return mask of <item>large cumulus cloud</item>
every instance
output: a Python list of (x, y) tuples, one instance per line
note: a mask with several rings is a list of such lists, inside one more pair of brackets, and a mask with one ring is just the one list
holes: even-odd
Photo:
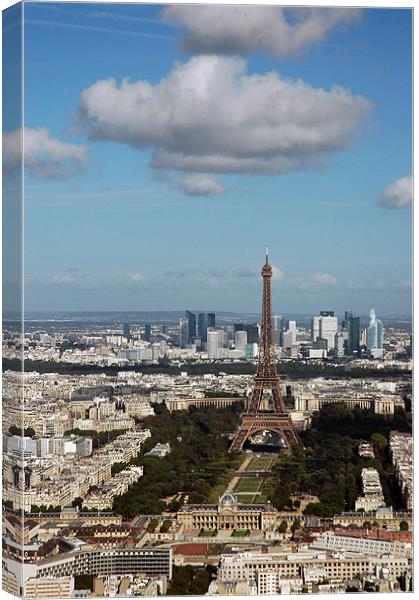
[(198, 56), (185, 63), (177, 63), (167, 77), (153, 85), (146, 81), (131, 82), (127, 78), (119, 84), (113, 79), (99, 80), (82, 92), (78, 120), (91, 139), (116, 141), (136, 148), (152, 150), (151, 166), (156, 169), (173, 170), (198, 173), (253, 173), (274, 175), (323, 165), (330, 154), (345, 147), (360, 122), (367, 114), (371, 106), (369, 101), (335, 85), (329, 90), (313, 87), (301, 81), (282, 78), (277, 72), (253, 75), (247, 74), (245, 61), (236, 57)]
[(162, 19), (178, 25), (185, 30), (182, 40), (182, 47), (187, 53), (220, 54), (240, 54), (253, 52), (259, 50), (267, 52), (279, 58), (296, 55), (302, 50), (314, 43), (323, 40), (330, 31), (338, 25), (350, 23), (360, 18), (361, 10), (353, 8), (284, 8), (269, 6), (173, 5), (162, 9)]

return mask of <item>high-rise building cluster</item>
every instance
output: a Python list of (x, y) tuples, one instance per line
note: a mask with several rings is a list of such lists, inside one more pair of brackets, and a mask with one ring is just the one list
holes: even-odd
[[(296, 320), (286, 319), (280, 315), (273, 315), (271, 321), (272, 341), (278, 352), (278, 356), (316, 358), (324, 358), (331, 356), (339, 359), (345, 356), (355, 358), (366, 356), (377, 359), (383, 358), (383, 325), (376, 315), (375, 309), (371, 309), (369, 325), (362, 328), (360, 316), (347, 310), (341, 323), (333, 310), (322, 310), (311, 318), (310, 341), (305, 334), (305, 329), (297, 326)], [(235, 323), (231, 325), (215, 325), (215, 313), (200, 313), (196, 315), (187, 309), (179, 322), (179, 346), (183, 349), (194, 348), (197, 353), (206, 353), (209, 359), (238, 358), (243, 357), (251, 359), (258, 355), (260, 327), (258, 323)]]
[(185, 316), (180, 319), (179, 326), (179, 345), (182, 349), (194, 343), (203, 348), (207, 341), (208, 330), (212, 330), (215, 329), (215, 313), (199, 313), (197, 318), (195, 314), (188, 310), (185, 311)]
[(237, 323), (227, 326), (216, 326), (216, 313), (200, 313), (196, 315), (187, 309), (184, 316), (179, 319), (179, 346), (184, 349), (193, 348), (206, 354), (209, 359), (238, 358), (254, 358), (258, 354), (259, 332), (259, 324)]
[(375, 309), (370, 310), (370, 323), (367, 329), (362, 330), (359, 316), (352, 313), (352, 311), (345, 311), (344, 318), (339, 330), (338, 318), (333, 311), (320, 311), (320, 315), (312, 317), (311, 326), (312, 351), (310, 353), (310, 357), (324, 357), (331, 353), (337, 358), (341, 358), (345, 356), (355, 357), (359, 356), (363, 347), (368, 355), (374, 358), (383, 358), (383, 326), (381, 321), (376, 318)]

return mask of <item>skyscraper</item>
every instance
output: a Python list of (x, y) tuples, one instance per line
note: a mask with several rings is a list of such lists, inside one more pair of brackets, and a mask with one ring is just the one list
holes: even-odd
[(320, 311), (320, 315), (312, 317), (312, 340), (314, 345), (319, 338), (327, 341), (327, 350), (334, 348), (335, 342), (335, 336), (338, 330), (338, 320), (336, 316), (334, 316), (334, 311)]
[(216, 317), (215, 313), (207, 313), (207, 327), (210, 328), (215, 328), (215, 323)]
[(128, 341), (131, 339), (130, 328), (130, 324), (128, 323), (124, 323), (123, 328), (123, 335)]
[(352, 312), (349, 312), (346, 320), (348, 332), (348, 338), (347, 351), (350, 356), (359, 353), (360, 347), (360, 317), (352, 314)]
[(344, 316), (344, 318), (342, 322), (342, 328), (343, 330), (347, 330), (349, 315), (351, 314), (350, 311), (345, 311)]
[(296, 321), (290, 320), (292, 321), (288, 321), (288, 329), (282, 332), (282, 346), (285, 348), (290, 348), (296, 344), (297, 331), (296, 330)]
[(282, 316), (276, 315), (272, 316), (272, 325), (273, 343), (277, 345), (281, 345), (282, 343), (282, 337), (284, 320)]
[(341, 332), (339, 332), (335, 334), (335, 342), (334, 346), (335, 350), (335, 356), (338, 358), (342, 358), (344, 355), (344, 334)]
[(188, 320), (185, 318), (180, 318), (179, 327), (179, 345), (181, 348), (185, 348), (188, 343)]
[(208, 358), (218, 358), (219, 352), (219, 345), (220, 337), (218, 331), (209, 329), (207, 333), (207, 346)]
[(259, 344), (259, 328), (257, 323), (252, 323), (254, 324), (247, 324), (245, 325), (245, 329), (247, 332), (247, 337), (248, 343), (254, 344), (253, 343)]
[(225, 346), (226, 336), (226, 332), (222, 329), (217, 329), (218, 335), (219, 340), (218, 345), (219, 348), (224, 348)]
[(368, 350), (376, 349), (381, 350), (383, 349), (383, 328), (382, 321), (376, 318), (376, 313), (374, 307), (370, 312), (370, 319), (369, 326), (367, 330), (367, 346)]
[(237, 350), (241, 350), (244, 355), (246, 345), (247, 343), (247, 332), (245, 331), (236, 331), (235, 334), (235, 347)]
[(207, 342), (207, 314), (205, 313), (199, 313), (198, 316), (198, 337), (200, 337), (203, 342)]
[(151, 338), (151, 324), (145, 324), (144, 335), (144, 340), (148, 342), (150, 342)]
[(312, 342), (314, 343), (320, 336), (320, 323), (321, 317), (319, 316), (313, 316), (311, 320), (311, 324)]
[(191, 312), (187, 310), (185, 312), (185, 317), (187, 321), (187, 326), (188, 330), (187, 335), (187, 342), (188, 344), (192, 343), (193, 338), (197, 337), (196, 336), (196, 315)]
[(297, 339), (297, 330), (296, 321), (294, 320), (289, 320), (288, 323), (288, 328), (287, 332), (289, 332), (291, 333), (290, 337), (292, 344), (295, 344)]
[(329, 312), (329, 314), (321, 314), (320, 329), (320, 337), (327, 340), (327, 350), (334, 348), (335, 336), (338, 330), (338, 319), (333, 315), (335, 314)]

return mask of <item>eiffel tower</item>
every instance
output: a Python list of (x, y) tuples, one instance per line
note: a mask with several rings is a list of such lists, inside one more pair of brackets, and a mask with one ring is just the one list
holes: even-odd
[(278, 434), (288, 451), (292, 446), (301, 443), (290, 417), (286, 411), (280, 388), (272, 342), (272, 325), (271, 288), (272, 268), (268, 260), (268, 249), (266, 249), (266, 260), (261, 272), (263, 284), (262, 319), (258, 365), (251, 396), (246, 411), (242, 416), (242, 420), (231, 444), (229, 452), (237, 452), (241, 450), (249, 437), (258, 432), (267, 430)]

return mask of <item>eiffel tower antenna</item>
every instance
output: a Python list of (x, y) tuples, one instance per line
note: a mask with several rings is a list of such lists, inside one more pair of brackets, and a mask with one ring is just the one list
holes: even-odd
[[(230, 452), (237, 452), (241, 450), (249, 437), (258, 432), (265, 430), (277, 433), (283, 441), (288, 451), (292, 446), (300, 443), (299, 437), (285, 408), (276, 367), (276, 358), (274, 352), (272, 336), (272, 311), (271, 290), (272, 268), (268, 261), (268, 248), (266, 248), (266, 258), (261, 273), (263, 281), (262, 316), (258, 361), (258, 365), (251, 395), (240, 425), (230, 447)], [(268, 409), (266, 409), (266, 402), (268, 398)]]

